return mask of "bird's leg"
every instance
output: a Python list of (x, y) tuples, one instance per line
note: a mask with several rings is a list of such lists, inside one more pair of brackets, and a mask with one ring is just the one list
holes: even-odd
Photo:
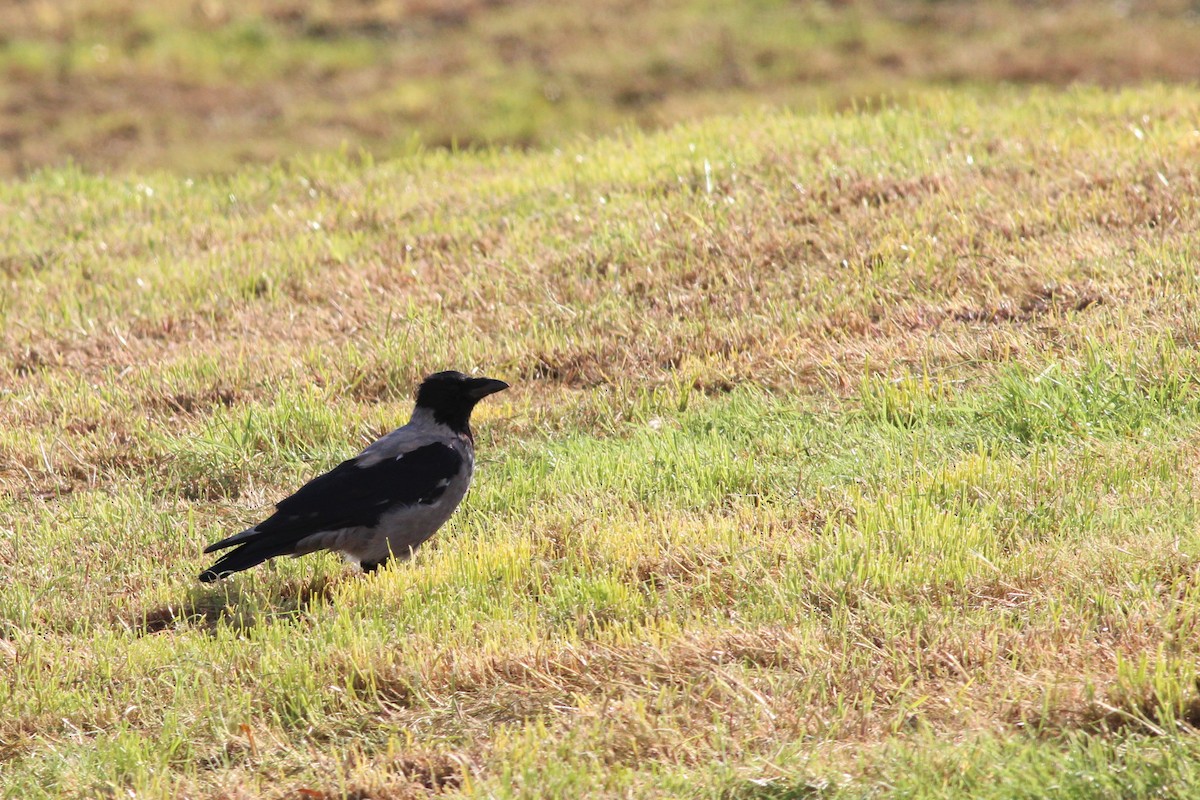
[(377, 561), (363, 561), (360, 565), (363, 572), (369, 574), (373, 573), (387, 564), (388, 559), (387, 555), (381, 559)]

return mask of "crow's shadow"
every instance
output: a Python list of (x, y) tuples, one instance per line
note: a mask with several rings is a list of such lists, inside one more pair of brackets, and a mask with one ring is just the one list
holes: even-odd
[(221, 627), (248, 629), (268, 621), (300, 616), (316, 606), (332, 604), (335, 587), (347, 577), (336, 574), (279, 582), (269, 594), (263, 591), (261, 584), (253, 585), (242, 579), (225, 580), (209, 586), (195, 586), (177, 602), (149, 608), (140, 615), (123, 621), (138, 636), (183, 629), (204, 629), (211, 633)]

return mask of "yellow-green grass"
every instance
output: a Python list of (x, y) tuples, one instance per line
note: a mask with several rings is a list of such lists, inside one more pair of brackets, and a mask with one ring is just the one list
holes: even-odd
[(284, 0), (64, 0), (0, 4), (0, 174), (19, 174), (72, 160), (96, 170), (163, 168), (231, 172), (239, 164), (346, 146), (382, 156), (408, 152), (414, 146), (568, 145), (576, 134), (606, 132), (620, 124), (656, 125), (784, 103), (806, 108), (878, 103), (921, 87), (970, 85), (987, 94), (997, 82), (1062, 86), (1076, 82), (1116, 86), (1152, 81), (1191, 81), (1200, 73), (1200, 25), (1190, 0), (1134, 0), (1119, 3), (1072, 0), (941, 2), (926, 0), (844, 0), (837, 2), (686, 0), (358, 0), (347, 2)]
[[(941, 92), (868, 113), (731, 117), (529, 154), (495, 152), (298, 160), (204, 180), (157, 172), (119, 179), (60, 169), (2, 185), (0, 403), (0, 787), (10, 797), (418, 797), (434, 792), (483, 797), (1189, 797), (1197, 787), (1198, 536), (1197, 165), (1200, 91), (1150, 87), (1118, 94), (1084, 91), (980, 99)], [(449, 366), (506, 378), (514, 387), (478, 409), (479, 479), (459, 514), (416, 559), (366, 579), (328, 555), (282, 561), (212, 587), (199, 585), (203, 545), (258, 519), (282, 494), (406, 418), (415, 380)]]

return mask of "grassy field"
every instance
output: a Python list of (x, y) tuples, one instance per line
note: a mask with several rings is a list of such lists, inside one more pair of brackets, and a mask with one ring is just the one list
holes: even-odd
[(872, 105), (923, 86), (970, 86), (987, 93), (998, 82), (1062, 86), (1076, 81), (1114, 87), (1150, 81), (1194, 80), (1200, 72), (1200, 21), (1193, 0), (957, 2), (922, 0), (740, 0), (589, 0), (360, 0), (309, 2), (298, 0), (43, 0), (0, 3), (0, 174), (21, 174), (71, 158), (92, 169), (121, 170), (155, 168), (231, 172), (240, 164), (317, 151), (364, 148), (377, 156), (409, 153), (415, 145), (572, 145), (579, 133), (603, 133), (622, 123), (652, 128), (673, 122), (782, 104), (810, 108)]
[[(1200, 294), (1197, 268), (1200, 90), (1146, 87), (1132, 92), (927, 93), (870, 112), (732, 116), (532, 153), (417, 153), (378, 164), (369, 157), (309, 157), (207, 178), (160, 171), (105, 178), (67, 167), (0, 184), (0, 573), (0, 792), (5, 797), (273, 798), (546, 797), (1190, 797), (1199, 785), (1200, 542), (1197, 538)], [(514, 384), (477, 413), (481, 473), (462, 511), (415, 560), (366, 579), (327, 555), (281, 562), (210, 588), (197, 583), (202, 546), (257, 519), (282, 494), (407, 418), (414, 381), (444, 366), (484, 372)]]

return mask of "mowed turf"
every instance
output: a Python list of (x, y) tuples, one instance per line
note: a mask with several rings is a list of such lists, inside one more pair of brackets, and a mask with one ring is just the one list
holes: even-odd
[[(1200, 544), (1197, 540), (1197, 226), (1200, 91), (1149, 87), (1124, 93), (918, 94), (901, 107), (854, 114), (765, 113), (583, 143), (544, 153), (415, 154), (397, 161), (313, 158), (207, 180), (155, 173), (117, 179), (58, 169), (0, 186), (0, 316), (0, 785), (9, 797), (339, 798), (476, 797), (1191, 797), (1200, 781), (1197, 687)], [(203, 546), (260, 518), (273, 501), (408, 417), (411, 387), (426, 372), (451, 367), (488, 373), (514, 384), (476, 414), (480, 473), (459, 515), (413, 560), (366, 579), (328, 555), (281, 561), (211, 588), (197, 583)]]
[(1111, 87), (1158, 81), (1192, 81), (1200, 72), (1200, 24), (1191, 0), (932, 2), (928, 0), (843, 0), (817, 3), (792, 0), (586, 0), (369, 0), (309, 2), (298, 0), (63, 0), (0, 3), (0, 175), (18, 175), (71, 160), (95, 171), (167, 169), (232, 172), (240, 165), (347, 146), (389, 157), (415, 147), (562, 146), (580, 133), (606, 133), (622, 123), (652, 128), (680, 121), (774, 105), (847, 107), (879, 103), (918, 87), (972, 85), (985, 92), (998, 82), (1050, 86), (1083, 82)]

